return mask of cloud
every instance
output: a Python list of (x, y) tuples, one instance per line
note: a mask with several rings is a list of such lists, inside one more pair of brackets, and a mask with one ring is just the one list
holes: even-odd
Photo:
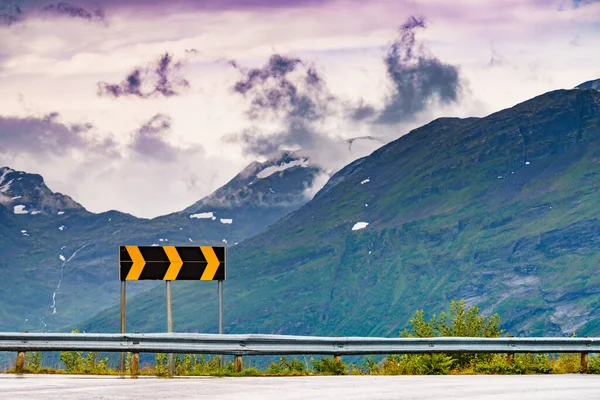
[(365, 104), (364, 100), (361, 100), (358, 105), (354, 106), (348, 106), (348, 117), (353, 121), (361, 121), (372, 118), (377, 114), (377, 110), (371, 105)]
[(572, 0), (568, 1), (563, 1), (560, 6), (560, 9), (563, 9), (569, 6), (575, 9), (588, 5), (599, 2), (600, 0)]
[(34, 16), (48, 18), (64, 17), (89, 21), (105, 21), (105, 13), (103, 9), (91, 3), (89, 8), (65, 2), (60, 2), (54, 3), (46, 1), (38, 1), (2, 0), (2, 4), (0, 4), (0, 25), (5, 25), (10, 26), (23, 22), (28, 18)]
[(265, 10), (287, 8), (309, 8), (330, 2), (330, 0), (195, 0), (174, 0), (170, 1), (146, 0), (125, 1), (121, 0), (77, 0), (75, 4), (67, 2), (54, 2), (47, 0), (0, 0), (0, 25), (12, 25), (24, 22), (27, 18), (39, 16), (48, 17), (65, 17), (90, 21), (99, 21), (106, 22), (108, 14), (131, 11), (138, 12), (153, 12), (162, 16), (170, 10), (175, 11), (179, 10), (192, 11), (240, 11)]
[(181, 149), (170, 144), (165, 139), (171, 129), (172, 121), (169, 116), (162, 114), (156, 114), (147, 122), (142, 125), (139, 129), (134, 132), (133, 140), (129, 147), (136, 154), (145, 158), (167, 162), (176, 161), (178, 153)]
[(326, 112), (328, 100), (332, 100), (332, 96), (327, 93), (321, 78), (314, 68), (306, 64), (300, 59), (274, 54), (269, 59), (265, 66), (261, 68), (246, 69), (239, 66), (234, 60), (229, 63), (245, 76), (233, 85), (233, 91), (250, 99), (250, 107), (247, 114), (250, 118), (255, 119), (267, 116), (271, 114), (278, 117), (296, 118), (313, 121), (322, 118)]
[(91, 123), (73, 124), (68, 125), (59, 121), (59, 113), (53, 112), (41, 118), (35, 117), (24, 117), (26, 118), (0, 116), (0, 154), (25, 153), (41, 156), (56, 155), (64, 155), (73, 150), (90, 151), (118, 156), (115, 142), (109, 138), (100, 139), (90, 133), (94, 127)]
[(83, 19), (89, 21), (105, 21), (105, 12), (100, 8), (98, 8), (91, 10), (65, 2), (59, 2), (59, 3), (47, 5), (40, 10), (43, 12), (51, 15), (64, 16), (77, 19)]
[(393, 42), (384, 59), (387, 73), (393, 85), (393, 90), (376, 121), (382, 124), (393, 124), (412, 120), (419, 113), (425, 110), (436, 100), (443, 104), (454, 103), (458, 101), (462, 85), (458, 67), (444, 63), (437, 58), (429, 54), (425, 46), (417, 42), (415, 30), (426, 28), (425, 19), (412, 16), (400, 28), (399, 37)]
[(581, 37), (578, 33), (573, 39), (569, 41), (569, 44), (573, 46), (581, 46)]
[[(352, 159), (352, 151), (368, 151), (388, 141), (390, 135), (384, 130), (375, 134), (365, 134), (349, 139), (343, 135), (324, 128), (328, 120), (337, 119), (339, 123), (349, 126), (361, 122), (373, 130), (382, 124), (393, 125), (413, 123), (434, 105), (456, 103), (461, 93), (462, 83), (458, 67), (444, 63), (430, 54), (425, 46), (417, 41), (415, 31), (426, 27), (424, 18), (410, 17), (400, 28), (400, 35), (391, 45), (383, 59), (387, 77), (392, 84), (391, 93), (387, 95), (383, 107), (377, 108), (361, 100), (357, 103), (342, 100), (331, 95), (324, 80), (315, 67), (299, 58), (273, 54), (262, 68), (244, 68), (235, 61), (228, 62), (242, 74), (242, 78), (234, 84), (232, 90), (248, 100), (247, 114), (252, 121), (278, 121), (281, 125), (280, 129), (262, 130), (256, 125), (239, 133), (227, 136), (226, 141), (241, 144), (244, 153), (268, 157), (282, 150), (293, 149), (325, 168), (334, 170)], [(353, 145), (359, 138), (361, 143), (355, 149)], [(394, 129), (394, 139), (399, 135)]]
[(143, 68), (139, 67), (134, 68), (126, 77), (123, 81), (117, 84), (111, 84), (104, 82), (98, 82), (98, 95), (116, 98), (127, 96), (133, 96), (145, 99), (158, 96), (168, 97), (177, 96), (181, 94), (180, 90), (190, 87), (189, 81), (176, 74), (182, 65), (181, 61), (174, 63), (172, 55), (166, 52), (151, 66)]
[[(60, 114), (53, 112), (42, 116), (18, 117), (0, 117), (0, 157), (6, 165), (33, 173), (40, 173), (46, 180), (51, 188), (83, 201), (86, 207), (94, 211), (103, 211), (114, 208), (140, 216), (155, 216), (172, 209), (182, 209), (194, 202), (222, 183), (223, 178), (235, 174), (238, 167), (217, 158), (207, 157), (203, 147), (198, 145), (176, 145), (169, 142), (172, 125), (171, 117), (163, 114), (156, 114), (118, 144), (106, 135), (102, 137), (91, 124), (85, 122), (72, 124), (62, 123)], [(166, 193), (179, 193), (176, 199), (170, 198)], [(156, 194), (156, 187), (161, 187), (164, 193)], [(148, 198), (161, 200), (153, 202)], [(219, 175), (225, 171), (225, 177)], [(120, 193), (115, 199), (114, 193)]]
[(24, 19), (24, 14), (22, 9), (18, 2), (13, 2), (11, 3), (7, 1), (8, 2), (1, 2), (4, 4), (0, 4), (0, 25), (5, 25), (10, 26), (23, 21)]
[(283, 127), (274, 133), (266, 134), (255, 126), (237, 134), (227, 136), (226, 142), (241, 142), (245, 153), (263, 156), (271, 156), (282, 150), (296, 148), (311, 152), (333, 145), (333, 141), (324, 133), (318, 130), (314, 124), (328, 116), (329, 105), (336, 100), (328, 91), (322, 78), (314, 67), (297, 58), (273, 54), (262, 68), (245, 69), (233, 60), (229, 63), (242, 73), (243, 77), (233, 85), (232, 90), (249, 100), (249, 107), (247, 113), (251, 120), (266, 119), (274, 119), (280, 121)]
[(364, 136), (356, 137), (349, 139), (345, 140), (347, 141), (349, 150), (352, 150), (352, 147), (355, 142), (363, 141), (370, 142), (377, 142), (381, 144), (382, 145), (386, 143), (386, 141), (381, 138), (368, 135), (370, 136)]

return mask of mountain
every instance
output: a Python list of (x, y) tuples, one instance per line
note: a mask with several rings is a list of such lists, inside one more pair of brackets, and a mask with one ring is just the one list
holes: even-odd
[[(466, 299), (468, 304), (480, 306), (485, 313), (499, 313), (506, 329), (515, 335), (599, 335), (600, 321), (600, 91), (581, 89), (552, 91), (484, 118), (439, 118), (341, 169), (310, 202), (228, 252), (228, 279), (224, 284), (225, 333), (270, 333), (324, 335), (398, 335), (416, 309), (441, 312), (451, 299)], [(172, 288), (175, 331), (217, 332), (215, 285), (198, 282), (182, 282)], [(128, 331), (161, 331), (165, 330), (164, 294), (161, 287), (133, 297), (128, 303)], [(88, 331), (118, 331), (118, 309), (112, 308), (77, 326)]]
[(313, 182), (316, 176), (324, 172), (317, 166), (311, 165), (308, 159), (291, 152), (284, 152), (264, 162), (253, 162), (224, 186), (180, 212), (156, 219), (156, 222), (166, 220), (173, 222), (192, 219), (214, 221), (219, 220), (220, 224), (209, 224), (204, 234), (210, 236), (219, 233), (218, 228), (228, 228), (231, 224), (236, 225), (235, 231), (224, 231), (222, 235), (226, 242), (233, 243), (256, 234), (285, 215), (299, 208), (309, 200)]
[[(115, 211), (96, 214), (88, 211), (68, 196), (50, 190), (40, 175), (19, 172), (6, 167), (0, 169), (0, 270), (5, 282), (0, 297), (0, 330), (8, 331), (26, 330), (30, 331), (55, 330), (63, 326), (75, 323), (117, 303), (119, 299), (118, 262), (118, 246), (130, 244), (141, 245), (232, 245), (259, 232), (281, 217), (299, 207), (309, 200), (307, 192), (320, 169), (311, 165), (308, 161), (289, 152), (262, 163), (254, 163), (228, 183), (211, 195), (185, 210), (152, 219), (143, 219)], [(159, 282), (137, 282), (127, 287), (130, 295), (155, 287)]]
[(595, 79), (597, 80), (591, 80), (583, 83), (577, 86), (576, 85), (576, 89), (591, 89), (600, 90), (600, 79)]

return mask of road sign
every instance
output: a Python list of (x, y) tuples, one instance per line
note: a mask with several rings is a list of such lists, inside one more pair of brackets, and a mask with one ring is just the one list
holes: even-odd
[[(218, 305), (219, 333), (223, 334), (223, 281), (226, 277), (225, 247), (207, 246), (192, 247), (188, 246), (119, 246), (119, 275), (121, 283), (121, 333), (126, 333), (126, 281), (149, 280), (166, 280), (167, 318), (167, 324), (168, 332), (172, 332), (171, 280), (191, 280), (218, 281)], [(169, 353), (169, 370), (172, 375), (174, 367), (173, 355)], [(125, 367), (125, 354), (121, 352), (120, 369), (123, 373)]]
[(225, 247), (207, 246), (192, 247), (188, 246), (120, 246), (120, 280), (163, 280), (167, 281), (178, 280), (214, 280), (221, 281), (226, 279)]

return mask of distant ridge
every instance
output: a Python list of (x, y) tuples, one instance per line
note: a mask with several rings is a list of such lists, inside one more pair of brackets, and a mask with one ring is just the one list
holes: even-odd
[(577, 89), (591, 89), (600, 90), (600, 79), (595, 79), (597, 80), (591, 80), (583, 83), (575, 87)]

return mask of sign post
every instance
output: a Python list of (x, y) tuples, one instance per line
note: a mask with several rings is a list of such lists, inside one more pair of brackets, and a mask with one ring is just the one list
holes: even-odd
[(223, 334), (223, 280), (219, 280), (218, 283), (218, 320), (219, 334)]
[[(171, 281), (167, 280), (166, 283), (166, 292), (167, 314), (167, 323), (168, 333), (173, 333), (172, 308), (171, 283)], [(168, 353), (169, 363), (169, 371), (170, 375), (173, 375), (174, 369), (174, 362), (173, 353)]]
[[(120, 313), (120, 331), (122, 334), (126, 333), (126, 281), (121, 281), (121, 290)], [(125, 372), (125, 353), (121, 351), (120, 356), (120, 372), (123, 373)]]
[[(145, 280), (166, 280), (167, 322), (168, 333), (173, 332), (172, 309), (171, 281), (178, 280), (218, 280), (218, 299), (219, 333), (223, 334), (223, 282), (226, 278), (225, 247), (209, 246), (192, 247), (188, 246), (120, 246), (119, 259), (119, 275), (121, 283), (121, 333), (126, 333), (125, 317), (126, 313), (126, 281)], [(174, 371), (173, 354), (169, 354), (169, 369), (171, 376)], [(125, 360), (124, 353), (121, 353), (121, 361), (120, 365), (121, 371), (125, 372)]]

